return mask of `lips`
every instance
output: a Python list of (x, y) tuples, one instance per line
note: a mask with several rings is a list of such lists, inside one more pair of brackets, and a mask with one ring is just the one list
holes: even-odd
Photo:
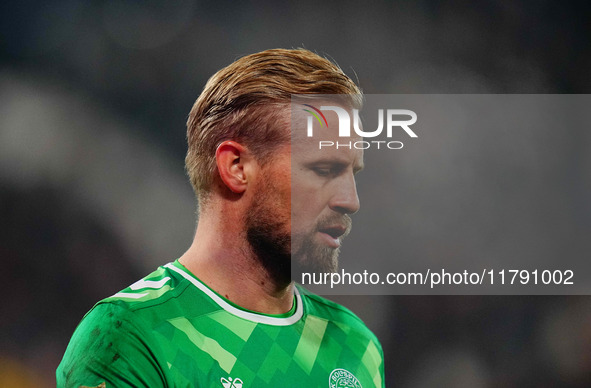
[(320, 228), (320, 232), (324, 233), (330, 236), (335, 239), (337, 239), (346, 233), (347, 229), (345, 226), (337, 225), (333, 225), (335, 226), (332, 226)]
[(352, 225), (352, 221), (349, 215), (345, 214), (331, 214), (320, 219), (317, 224), (316, 232), (324, 244), (335, 249), (341, 247), (341, 240), (349, 234)]
[(329, 247), (336, 248), (340, 247), (341, 243), (340, 238), (347, 233), (347, 227), (340, 225), (330, 225), (332, 226), (321, 227), (318, 231)]

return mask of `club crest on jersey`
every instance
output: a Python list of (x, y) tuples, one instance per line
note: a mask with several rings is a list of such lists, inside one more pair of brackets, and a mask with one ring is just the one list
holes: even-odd
[(362, 388), (362, 386), (358, 379), (350, 372), (344, 369), (339, 368), (332, 371), (329, 377), (329, 388)]
[(221, 380), (220, 380), (224, 388), (242, 388), (243, 384), (243, 381), (239, 378), (237, 378), (233, 379), (232, 377), (228, 377), (228, 379), (222, 377)]

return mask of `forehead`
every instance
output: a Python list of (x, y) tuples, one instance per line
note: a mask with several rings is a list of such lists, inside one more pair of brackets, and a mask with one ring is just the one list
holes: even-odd
[[(312, 103), (300, 104), (292, 104), (291, 112), (292, 161), (331, 161), (353, 165), (354, 170), (360, 170), (363, 166), (363, 149), (355, 148), (355, 143), (363, 139), (356, 134), (353, 128), (353, 115), (352, 108), (336, 104), (329, 101), (317, 101)], [(327, 106), (336, 106), (343, 109), (349, 116), (349, 136), (339, 136), (339, 115), (334, 111), (320, 108)], [(312, 133), (310, 134), (310, 125)]]

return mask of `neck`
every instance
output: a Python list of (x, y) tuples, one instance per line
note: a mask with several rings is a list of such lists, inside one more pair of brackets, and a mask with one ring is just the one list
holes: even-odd
[(289, 311), (293, 304), (294, 286), (292, 282), (279, 281), (274, 278), (269, 270), (264, 267), (263, 262), (255, 254), (246, 240), (242, 220), (235, 216), (236, 212), (228, 211), (220, 213), (229, 217), (209, 216), (214, 212), (205, 212), (201, 214), (194, 240), (191, 246), (179, 260), (184, 266), (202, 281), (225, 298), (242, 307), (249, 310), (267, 314), (281, 314)]

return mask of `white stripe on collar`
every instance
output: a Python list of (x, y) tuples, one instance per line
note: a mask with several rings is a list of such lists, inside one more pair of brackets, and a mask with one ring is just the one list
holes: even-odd
[(297, 288), (294, 288), (296, 300), (296, 310), (293, 315), (283, 318), (264, 315), (242, 310), (230, 304), (190, 274), (177, 267), (173, 263), (169, 263), (163, 266), (178, 273), (197, 287), (206, 294), (223, 309), (232, 314), (241, 318), (254, 322), (277, 326), (286, 326), (291, 325), (300, 320), (303, 315), (303, 304)]

